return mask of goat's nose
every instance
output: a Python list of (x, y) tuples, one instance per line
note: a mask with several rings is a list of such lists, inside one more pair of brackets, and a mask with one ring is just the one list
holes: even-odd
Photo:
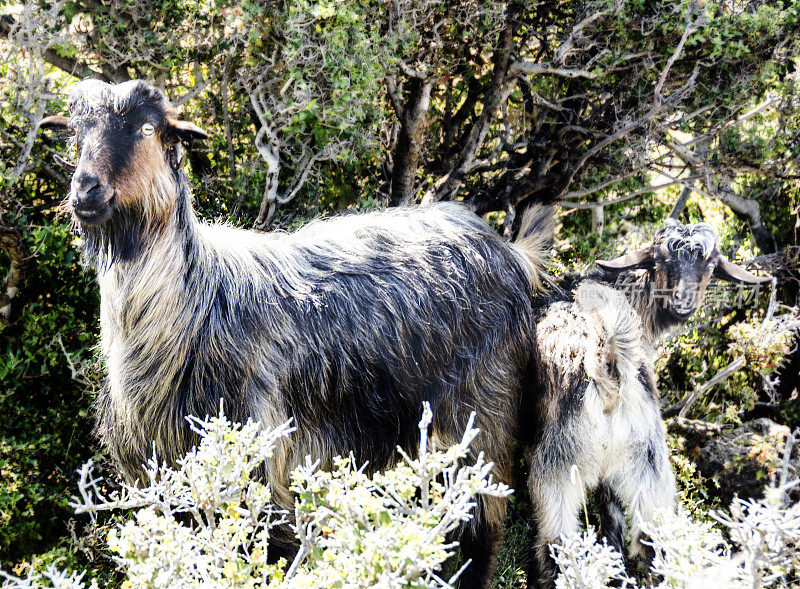
[(681, 277), (674, 288), (674, 296), (677, 298), (685, 298), (691, 294), (692, 289), (692, 285), (691, 281)]
[(74, 203), (77, 208), (95, 208), (103, 203), (104, 191), (98, 176), (84, 172), (79, 172), (73, 179), (73, 185)]
[(89, 191), (100, 184), (100, 180), (98, 176), (84, 171), (80, 171), (74, 176), (72, 181), (73, 187), (76, 193), (85, 193)]

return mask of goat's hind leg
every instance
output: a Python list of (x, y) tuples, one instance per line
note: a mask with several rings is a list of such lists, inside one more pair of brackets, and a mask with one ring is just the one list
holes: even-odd
[(600, 518), (600, 532), (608, 544), (617, 550), (622, 556), (623, 563), (627, 566), (625, 544), (626, 522), (623, 502), (609, 485), (601, 483), (593, 495), (597, 504)]
[(568, 475), (549, 481), (533, 476), (533, 470), (529, 482), (529, 488), (534, 510), (534, 527), (536, 536), (534, 544), (532, 557), (529, 561), (527, 574), (528, 587), (546, 589), (554, 587), (558, 572), (558, 568), (549, 551), (549, 544), (558, 540), (561, 535), (575, 531), (578, 527), (578, 516), (584, 500), (583, 486), (573, 485)]
[(466, 525), (460, 536), (460, 545), (463, 562), (471, 561), (460, 577), (459, 584), (459, 589), (481, 589), (490, 585), (491, 579), (495, 566), (496, 556), (503, 534), (503, 529), (506, 510), (506, 499), (499, 497), (489, 497), (483, 496), (478, 498), (473, 521)]
[(650, 435), (639, 443), (632, 444), (630, 455), (619, 461), (618, 466), (605, 483), (628, 508), (628, 512), (632, 522), (630, 549), (628, 553), (631, 558), (639, 558), (645, 568), (649, 568), (653, 553), (651, 548), (641, 542), (641, 522), (653, 522), (659, 515), (674, 513), (676, 488), (674, 475), (669, 460), (669, 453), (663, 426), (659, 423), (658, 427), (653, 428)]

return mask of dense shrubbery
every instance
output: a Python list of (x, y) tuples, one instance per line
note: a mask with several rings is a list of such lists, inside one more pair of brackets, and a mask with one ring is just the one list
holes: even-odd
[[(232, 424), (223, 416), (204, 420), (190, 419), (201, 443), (172, 469), (151, 461), (148, 468), (149, 486), (143, 489), (126, 486), (108, 497), (90, 461), (80, 470), (81, 499), (72, 505), (81, 513), (115, 509), (134, 509), (131, 519), (118, 523), (108, 534), (109, 548), (126, 574), (125, 587), (241, 587), (404, 586), (449, 587), (457, 577), (457, 571), (448, 582), (439, 577), (442, 563), (454, 554), (457, 544), (448, 540), (448, 534), (469, 519), (475, 494), (508, 495), (508, 488), (491, 482), (491, 465), (479, 458), (475, 464), (461, 465), (471, 441), (480, 433), (469, 424), (461, 442), (445, 451), (426, 451), (431, 412), (427, 406), (420, 423), (420, 451), (418, 459), (404, 455), (404, 461), (392, 470), (368, 476), (352, 457), (336, 459), (333, 472), (319, 471), (311, 458), (292, 473), (292, 488), (298, 497), (293, 515), (272, 507), (270, 489), (252, 475), (261, 463), (270, 459), (276, 441), (294, 431), (286, 424), (273, 430), (264, 430), (257, 424)], [(270, 539), (281, 524), (290, 524), (301, 548), (293, 561), (268, 564)], [(30, 576), (25, 580), (11, 578), (9, 587), (39, 586), (39, 580)], [(64, 573), (74, 587), (84, 587), (81, 574)], [(54, 570), (45, 575), (57, 586)]]
[[(108, 533), (108, 546), (126, 577), (122, 587), (452, 587), (458, 572), (445, 581), (440, 575), (443, 563), (454, 554), (457, 543), (448, 541), (448, 533), (469, 520), (475, 494), (507, 495), (511, 491), (490, 481), (491, 464), (461, 465), (469, 445), (479, 431), (469, 425), (460, 443), (445, 451), (426, 451), (431, 412), (426, 406), (420, 425), (420, 456), (414, 460), (403, 453), (404, 461), (392, 470), (368, 476), (352, 457), (336, 459), (333, 472), (319, 471), (310, 458), (292, 473), (292, 489), (298, 496), (293, 514), (273, 508), (269, 487), (252, 476), (262, 461), (270, 459), (277, 440), (292, 433), (289, 423), (269, 431), (254, 423), (234, 424), (223, 417), (189, 420), (202, 441), (173, 469), (151, 461), (148, 468), (149, 485), (143, 488), (126, 486), (108, 495), (101, 477), (95, 475), (91, 461), (82, 466), (79, 485), (81, 497), (73, 505), (79, 512), (131, 509), (131, 517), (115, 524)], [(694, 587), (703, 582), (726, 587), (782, 587), (800, 571), (800, 503), (788, 503), (786, 491), (800, 484), (800, 480), (787, 481), (786, 471), (777, 485), (768, 489), (764, 500), (735, 501), (729, 513), (711, 514), (726, 530), (730, 541), (709, 523), (697, 522), (682, 513), (642, 527), (655, 554), (651, 570), (643, 573), (643, 581), (654, 578), (659, 587)], [(624, 587), (638, 586), (625, 570), (621, 555), (598, 539), (592, 526), (584, 532), (565, 536), (550, 549), (561, 570), (557, 587), (599, 589), (617, 583)], [(86, 588), (83, 571), (57, 571), (51, 567), (42, 576), (30, 574), (24, 580), (8, 575), (3, 587), (18, 589), (44, 586)], [(269, 542), (281, 524), (290, 526), (301, 547), (291, 563), (282, 558), (269, 565)], [(790, 457), (792, 440), (787, 440), (786, 463)]]
[[(53, 156), (72, 157), (71, 146), (60, 137), (37, 136), (34, 127), (43, 115), (63, 110), (67, 89), (79, 78), (92, 76), (116, 82), (140, 76), (162, 87), (189, 118), (211, 132), (208, 144), (191, 146), (188, 157), (200, 215), (240, 224), (292, 228), (304, 219), (349, 208), (366, 209), (426, 199), (457, 199), (484, 215), (504, 234), (513, 236), (519, 213), (534, 200), (561, 199), (557, 272), (578, 269), (644, 241), (671, 211), (683, 221), (709, 221), (721, 232), (723, 252), (773, 273), (778, 279), (773, 317), (762, 325), (771, 295), (768, 288), (747, 305), (709, 304), (684, 332), (668, 340), (659, 350), (659, 385), (668, 411), (673, 460), (687, 511), (701, 519), (717, 507), (717, 474), (695, 466), (704, 443), (755, 417), (766, 416), (794, 428), (800, 421), (795, 389), (800, 368), (796, 321), (800, 134), (798, 75), (800, 4), (796, 0), (692, 3), (687, 0), (521, 3), (355, 0), (252, 1), (244, 4), (222, 0), (95, 0), (40, 2), (0, 1), (0, 565), (23, 576), (54, 563), (113, 584), (115, 576), (101, 542), (83, 534), (87, 516), (75, 516), (67, 503), (77, 467), (95, 453), (90, 406), (103, 369), (94, 358), (99, 303), (91, 275), (80, 268), (78, 244), (58, 206), (68, 188), (68, 175)], [(513, 585), (521, 565), (514, 558), (527, 507), (522, 491), (514, 499), (514, 522), (497, 583)], [(776, 472), (778, 448), (754, 447), (747, 457), (766, 480)], [(77, 539), (66, 530), (71, 518)]]
[[(91, 360), (96, 338), (94, 327), (99, 301), (92, 279), (79, 269), (69, 226), (61, 223), (33, 226), (30, 232), (29, 252), (36, 264), (36, 272), (30, 272), (25, 291), (25, 311), (18, 320), (0, 332), (0, 379), (4, 385), (0, 393), (0, 470), (2, 477), (0, 488), (0, 559), (18, 558), (40, 544), (43, 539), (62, 532), (60, 528), (70, 513), (64, 489), (74, 477), (75, 468), (86, 458), (92, 447), (90, 389), (86, 390), (96, 371)], [(73, 376), (81, 383), (72, 382)]]

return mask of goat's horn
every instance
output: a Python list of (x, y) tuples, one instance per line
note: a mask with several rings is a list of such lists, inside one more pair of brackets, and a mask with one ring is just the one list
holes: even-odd
[(174, 119), (170, 119), (168, 122), (174, 133), (175, 133), (179, 140), (187, 142), (197, 139), (202, 140), (208, 139), (208, 133), (193, 123), (186, 121)]
[(748, 284), (762, 284), (771, 281), (771, 277), (760, 277), (753, 274), (741, 267), (733, 263), (723, 256), (719, 256), (719, 260), (713, 273), (714, 277), (731, 282), (736, 282)]
[(644, 249), (630, 252), (613, 260), (607, 261), (601, 260), (597, 260), (597, 265), (606, 270), (621, 271), (640, 267), (649, 262), (652, 256), (650, 247)]
[(68, 126), (69, 118), (62, 115), (52, 115), (54, 116), (49, 116), (41, 120), (38, 126), (39, 129), (64, 129)]

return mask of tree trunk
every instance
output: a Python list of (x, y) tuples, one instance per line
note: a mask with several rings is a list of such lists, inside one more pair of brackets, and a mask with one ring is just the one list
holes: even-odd
[(12, 317), (12, 301), (22, 289), (25, 275), (26, 263), (21, 237), (17, 230), (7, 227), (0, 227), (0, 249), (6, 252), (10, 260), (10, 267), (4, 279), (0, 285), (0, 326), (6, 326), (10, 324)]
[(408, 204), (413, 197), (416, 177), (422, 145), (423, 133), (425, 125), (426, 115), (430, 102), (430, 97), (433, 84), (431, 81), (412, 78), (409, 83), (409, 97), (408, 102), (399, 118), (401, 123), (393, 156), (393, 171), (391, 179), (391, 188), (390, 205), (395, 206)]

